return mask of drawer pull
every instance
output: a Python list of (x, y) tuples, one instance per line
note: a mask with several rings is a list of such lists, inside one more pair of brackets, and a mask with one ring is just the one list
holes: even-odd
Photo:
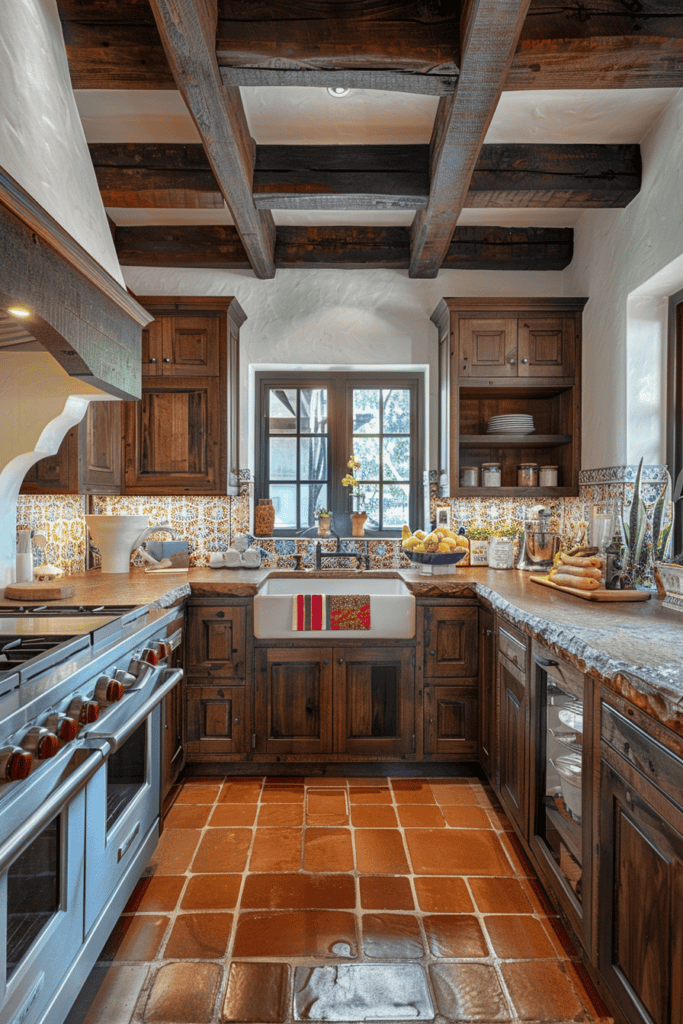
[(435, 655), (435, 650), (430, 650), (429, 652), (430, 656), (434, 657)]
[(128, 851), (140, 830), (140, 822), (138, 822), (130, 834), (119, 849), (118, 852), (117, 861), (120, 862)]

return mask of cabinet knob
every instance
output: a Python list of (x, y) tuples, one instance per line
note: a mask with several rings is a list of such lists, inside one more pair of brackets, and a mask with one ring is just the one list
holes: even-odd
[(430, 650), (429, 653), (430, 656), (434, 657), (435, 655), (435, 650)]
[(486, 629), (486, 636), (491, 636), (493, 632), (491, 629)]
[(235, 724), (239, 724), (240, 720), (239, 718), (235, 718), (234, 721)]
[(149, 359), (149, 363), (152, 364), (156, 364), (157, 362), (157, 361), (156, 357), (152, 357)]
[(324, 659), (323, 662), (324, 665), (328, 665), (329, 663), (329, 659)]
[(343, 658), (339, 658), (338, 660), (338, 664), (343, 664)]
[(171, 361), (169, 357), (164, 357), (163, 360), (164, 363), (170, 363)]
[(523, 358), (521, 361), (522, 364), (528, 364), (528, 360), (527, 358)]
[(510, 365), (514, 365), (516, 361), (515, 358), (516, 357), (510, 357), (508, 361)]

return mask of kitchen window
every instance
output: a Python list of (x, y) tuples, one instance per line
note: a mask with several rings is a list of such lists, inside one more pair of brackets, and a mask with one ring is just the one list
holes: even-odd
[(350, 534), (349, 514), (356, 500), (341, 481), (350, 471), (347, 465), (352, 454), (362, 464), (356, 475), (360, 497), (358, 507), (367, 511), (366, 534), (396, 536), (404, 522), (421, 522), (424, 431), (423, 389), (424, 379), (421, 373), (376, 372), (372, 373), (327, 373), (273, 372), (256, 374), (258, 446), (256, 496), (272, 499), (276, 513), (274, 534), (291, 535), (315, 526), (315, 507), (325, 507), (337, 516), (334, 527), (343, 535)]
[[(668, 364), (667, 381), (667, 462), (669, 471), (674, 482), (683, 467), (683, 289), (669, 298)], [(683, 523), (677, 514), (674, 518), (673, 543), (673, 554), (683, 551)]]

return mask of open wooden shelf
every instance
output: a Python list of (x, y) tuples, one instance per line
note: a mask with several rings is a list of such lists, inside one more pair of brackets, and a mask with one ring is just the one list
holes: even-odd
[(459, 439), (460, 447), (471, 448), (489, 447), (494, 448), (547, 448), (571, 444), (573, 436), (566, 434), (537, 434), (533, 433), (524, 435), (520, 434), (461, 434)]

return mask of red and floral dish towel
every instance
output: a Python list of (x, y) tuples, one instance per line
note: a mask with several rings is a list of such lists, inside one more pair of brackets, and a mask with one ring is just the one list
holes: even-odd
[(331, 630), (370, 630), (371, 626), (370, 601), (370, 595), (335, 595), (328, 598), (328, 616)]
[(326, 605), (326, 596), (321, 594), (305, 595), (301, 594), (294, 597), (293, 618), (293, 631), (316, 631), (330, 628), (327, 624)]

